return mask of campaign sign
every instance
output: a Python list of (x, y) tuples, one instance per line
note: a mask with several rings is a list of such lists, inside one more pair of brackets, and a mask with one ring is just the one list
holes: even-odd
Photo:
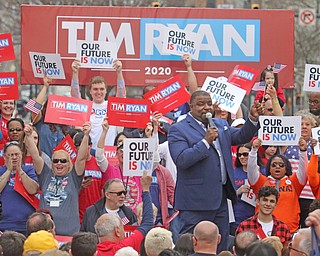
[(297, 145), (301, 135), (301, 116), (259, 116), (259, 122), (261, 126), (258, 136), (262, 141), (262, 145), (273, 145), (278, 146)]
[(318, 142), (316, 146), (314, 148), (314, 154), (316, 155), (320, 155), (320, 127), (315, 127), (317, 128), (312, 128), (312, 138), (317, 140)]
[(117, 166), (119, 163), (119, 161), (117, 157), (116, 156), (117, 146), (105, 146), (104, 148), (104, 152), (105, 156), (110, 164), (114, 165), (112, 166)]
[(132, 128), (145, 128), (147, 123), (150, 122), (150, 103), (148, 100), (140, 99), (123, 98), (113, 97), (108, 97), (108, 105), (107, 109), (108, 121), (109, 125), (120, 126)]
[(64, 150), (65, 151), (70, 155), (70, 159), (73, 164), (74, 164), (77, 156), (77, 151), (75, 146), (73, 140), (69, 134), (67, 134), (62, 141), (58, 144), (56, 148), (53, 149), (53, 154), (56, 151), (60, 150)]
[(156, 138), (131, 138), (133, 139), (126, 138), (124, 141), (123, 171), (124, 176), (143, 176), (143, 171), (147, 171), (149, 176), (150, 174), (151, 176), (154, 159), (154, 153), (156, 149)]
[(163, 114), (165, 114), (176, 108), (189, 101), (190, 97), (189, 93), (186, 89), (180, 77), (179, 76), (175, 76), (142, 96), (151, 102), (151, 109), (154, 113), (154, 111), (158, 111)]
[(217, 78), (207, 77), (202, 87), (202, 90), (206, 91), (211, 95), (213, 103), (217, 102), (221, 102), (220, 103), (219, 107), (224, 110), (225, 110), (234, 114), (237, 112), (244, 97), (246, 93), (246, 91), (234, 85)]
[(305, 91), (309, 91), (320, 92), (320, 65), (308, 64), (305, 65), (304, 85), (303, 90)]
[(43, 78), (45, 73), (49, 77), (55, 79), (65, 79), (65, 75), (64, 70), (61, 59), (60, 54), (38, 53), (40, 52), (29, 52), (30, 59), (32, 66), (33, 73), (35, 77), (42, 78)]
[(6, 33), (8, 34), (0, 34), (0, 62), (15, 60), (14, 48), (13, 45), (12, 38), (10, 33)]
[(257, 77), (259, 73), (259, 71), (253, 68), (242, 65), (235, 65), (234, 69), (228, 79), (228, 82), (233, 84), (245, 90), (247, 95), (250, 94), (251, 89), (254, 84)]
[(77, 43), (77, 59), (80, 60), (80, 64), (82, 68), (112, 68), (113, 61), (117, 59), (117, 48), (116, 43), (101, 41), (90, 41), (79, 40)]
[(202, 41), (202, 37), (198, 34), (191, 31), (178, 29), (169, 28), (165, 28), (164, 35), (162, 52), (165, 53), (172, 54), (180, 56), (182, 56), (185, 54), (189, 54), (193, 59), (198, 60), (201, 42)]
[(34, 195), (29, 194), (26, 189), (22, 183), (20, 176), (18, 172), (19, 171), (16, 171), (15, 182), (14, 186), (14, 190), (18, 193), (23, 197), (25, 198), (28, 203), (36, 209), (38, 209), (40, 203), (40, 199), (38, 198)]
[(82, 126), (85, 122), (89, 121), (92, 109), (92, 101), (72, 97), (52, 95), (49, 95), (45, 118), (44, 122), (59, 124), (63, 124), (73, 126)]
[(12, 100), (19, 99), (18, 84), (18, 77), (17, 72), (0, 72), (0, 100)]

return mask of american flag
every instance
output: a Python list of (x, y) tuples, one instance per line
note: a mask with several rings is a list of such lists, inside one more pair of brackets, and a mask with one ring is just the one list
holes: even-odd
[(32, 99), (30, 99), (25, 106), (25, 108), (36, 114), (37, 114), (41, 111), (42, 105), (34, 100)]
[(121, 217), (122, 224), (125, 225), (129, 223), (130, 222), (127, 217), (123, 217), (122, 219)]
[(273, 67), (273, 73), (278, 73), (286, 67), (288, 65), (283, 64), (275, 63)]
[(252, 90), (253, 91), (264, 91), (265, 89), (266, 82), (264, 81), (259, 81), (261, 82), (257, 82), (253, 85)]
[[(299, 146), (295, 145), (296, 146), (288, 146), (284, 154), (287, 157), (291, 164), (293, 173), (297, 172), (299, 165)], [(302, 191), (300, 196), (303, 198), (307, 198), (311, 199), (314, 198), (313, 194), (309, 185), (309, 183), (308, 182)], [(309, 161), (312, 154), (311, 140), (309, 140), (307, 146), (307, 151), (308, 159)]]

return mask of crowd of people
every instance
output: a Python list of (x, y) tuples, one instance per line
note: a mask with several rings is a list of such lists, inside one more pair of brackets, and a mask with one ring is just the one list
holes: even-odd
[[(75, 255), (79, 256), (130, 255), (145, 255), (149, 256), (168, 255), (308, 255), (312, 249), (311, 238), (313, 234), (320, 235), (320, 192), (319, 157), (313, 153), (319, 142), (312, 138), (311, 129), (317, 127), (320, 114), (320, 92), (309, 94), (309, 109), (300, 111), (295, 114), (301, 117), (301, 137), (297, 145), (284, 146), (262, 145), (261, 139), (257, 137), (260, 116), (283, 116), (286, 100), (279, 83), (278, 74), (269, 66), (262, 71), (260, 80), (266, 83), (265, 91), (257, 93), (254, 104), (248, 109), (243, 103), (235, 116), (220, 108), (219, 103), (213, 103), (209, 93), (198, 89), (197, 80), (192, 68), (192, 61), (190, 55), (184, 55), (182, 59), (186, 66), (190, 96), (190, 101), (164, 115), (155, 110), (144, 129), (124, 128), (109, 125), (107, 115), (107, 83), (104, 77), (98, 76), (91, 78), (87, 89), (93, 104), (91, 118), (81, 128), (45, 122), (47, 91), (53, 81), (45, 75), (43, 86), (35, 100), (43, 106), (40, 113), (32, 113), (31, 123), (26, 125), (22, 119), (11, 117), (15, 107), (15, 100), (2, 100), (0, 106), (3, 155), (0, 159), (0, 190), (1, 194), (0, 227), (0, 242), (2, 255)], [(126, 176), (124, 170), (124, 141), (128, 138), (155, 138), (157, 145), (151, 174), (144, 173), (142, 177)], [(113, 66), (117, 74), (116, 97), (126, 98), (126, 90), (121, 61), (115, 60)], [(71, 97), (80, 97), (79, 81), (80, 63), (76, 59), (72, 64)], [(55, 149), (66, 136), (71, 136), (78, 155), (74, 161), (66, 150)], [(113, 164), (105, 157), (105, 146), (115, 146), (117, 163)], [(252, 204), (242, 198), (249, 194), (257, 198)], [(66, 237), (71, 241), (58, 245), (60, 237)], [(143, 93), (153, 90), (154, 86), (146, 86)], [(136, 227), (128, 236), (127, 227)], [(234, 222), (228, 218), (234, 214)]]

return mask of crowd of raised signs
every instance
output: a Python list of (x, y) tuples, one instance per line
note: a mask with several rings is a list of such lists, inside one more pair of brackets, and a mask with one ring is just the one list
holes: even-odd
[[(127, 230), (135, 229), (143, 220), (142, 210), (143, 194), (146, 190), (150, 191), (154, 212), (154, 225), (164, 227), (172, 232), (173, 241), (177, 242), (184, 220), (180, 218), (179, 209), (175, 208), (175, 188), (180, 169), (177, 174), (176, 162), (171, 157), (167, 138), (171, 127), (185, 118), (190, 111), (189, 96), (183, 96), (184, 102), (169, 112), (153, 111), (151, 121), (139, 119), (138, 125), (121, 127), (110, 125), (111, 121), (106, 118), (108, 108), (106, 99), (106, 77), (92, 77), (87, 88), (92, 100), (92, 113), (83, 125), (76, 127), (67, 125), (68, 116), (64, 117), (64, 123), (49, 123), (47, 117), (52, 115), (46, 106), (48, 89), (53, 82), (51, 78), (45, 75), (43, 80), (44, 84), (36, 99), (30, 101), (26, 107), (32, 114), (31, 122), (25, 123), (22, 119), (12, 116), (15, 109), (15, 100), (2, 100), (0, 105), (1, 117), (1, 143), (3, 152), (0, 165), (0, 181), (1, 201), (0, 228), (2, 232), (13, 231), (29, 236), (30, 234), (26, 226), (28, 217), (36, 211), (49, 214), (54, 222), (55, 233), (58, 240), (65, 236), (70, 237), (80, 231), (96, 233), (95, 225), (100, 216), (106, 213), (120, 217), (122, 224), (128, 226)], [(280, 85), (279, 72), (275, 67), (269, 66), (261, 72), (260, 82), (264, 82), (263, 90), (258, 91), (255, 100), (261, 107), (259, 120), (261, 128), (248, 143), (230, 147), (234, 169), (234, 186), (238, 200), (229, 203), (230, 234), (231, 238), (241, 231), (249, 229), (257, 233), (259, 238), (279, 236), (282, 246), (287, 247), (293, 234), (303, 227), (311, 205), (312, 209), (319, 208), (318, 150), (318, 118), (320, 114), (320, 93), (312, 92), (309, 96), (309, 109), (298, 111), (293, 118), (283, 116), (286, 100)], [(246, 219), (255, 217), (262, 202), (258, 194), (261, 188), (268, 186), (277, 189), (275, 206), (270, 206), (271, 212), (274, 216), (271, 226), (255, 225)], [(224, 119), (230, 127), (241, 128), (251, 116), (251, 109), (242, 102), (236, 113), (231, 113), (221, 108), (221, 105), (214, 103), (210, 112), (214, 118)], [(122, 63), (116, 60), (113, 64), (117, 78), (117, 98), (126, 99), (125, 79), (122, 73)], [(143, 182), (139, 176), (128, 175), (127, 168), (134, 170), (140, 164), (145, 168), (149, 167), (152, 178), (150, 189), (145, 189)], [(190, 56), (184, 55), (182, 59), (186, 65), (190, 95), (200, 90), (193, 70)], [(75, 60), (72, 65), (71, 97), (80, 98), (79, 81), (80, 63)], [(156, 100), (153, 86), (145, 86), (143, 93)], [(129, 101), (131, 104), (127, 112), (146, 112)], [(166, 96), (179, 87), (175, 84), (167, 86)], [(84, 112), (88, 109), (73, 105), (69, 107), (76, 112)], [(273, 230), (275, 223), (281, 222), (282, 232)], [(128, 166), (124, 156), (134, 160)], [(276, 192), (271, 192), (263, 197), (267, 198)], [(230, 100), (232, 95), (223, 95)], [(125, 139), (131, 143), (126, 147)], [(100, 255), (111, 255), (102, 251)], [(210, 128), (204, 127), (205, 133)], [(210, 92), (217, 93), (219, 89)]]

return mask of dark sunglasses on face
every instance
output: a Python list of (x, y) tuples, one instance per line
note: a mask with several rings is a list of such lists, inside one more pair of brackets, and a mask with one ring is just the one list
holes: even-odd
[(271, 165), (271, 167), (275, 167), (280, 166), (278, 167), (282, 168), (286, 165), (284, 163), (280, 162), (273, 162)]
[(14, 128), (16, 129), (12, 128), (8, 130), (10, 131), (8, 132), (12, 132), (16, 131), (17, 132), (21, 132), (22, 130), (22, 128)]
[(127, 193), (127, 191), (123, 190), (125, 191), (113, 192), (109, 192), (107, 193), (116, 194), (117, 196), (121, 196), (122, 194), (126, 195)]
[(245, 153), (237, 153), (237, 157), (240, 158), (241, 156), (248, 157), (249, 153), (247, 152), (243, 152)]
[(65, 164), (63, 163), (67, 163), (69, 161), (65, 158), (60, 158), (62, 159), (52, 159), (52, 162), (55, 163), (60, 163), (58, 162)]

